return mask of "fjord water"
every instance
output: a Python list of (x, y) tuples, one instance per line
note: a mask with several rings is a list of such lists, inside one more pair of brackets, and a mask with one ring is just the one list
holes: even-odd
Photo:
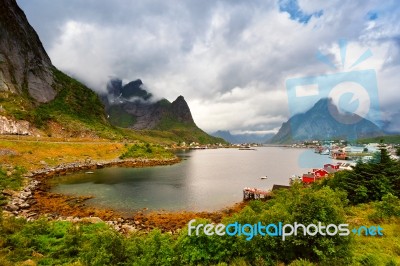
[[(181, 151), (177, 154), (183, 159), (181, 163), (169, 166), (161, 166), (141, 168), (127, 168), (117, 167), (94, 170), (93, 175), (82, 172), (67, 175), (54, 178), (53, 192), (77, 196), (90, 195), (95, 197), (87, 201), (88, 205), (97, 207), (113, 209), (127, 214), (145, 208), (152, 210), (165, 210), (172, 211), (183, 210), (208, 211), (222, 209), (242, 200), (242, 191), (244, 187), (255, 187), (261, 189), (271, 189), (273, 184), (288, 185), (290, 176), (294, 174), (300, 175), (314, 167), (322, 167), (324, 163), (333, 162), (328, 156), (316, 154), (311, 150), (277, 147), (259, 147), (255, 150), (219, 149)], [(267, 175), (267, 179), (260, 178)]]

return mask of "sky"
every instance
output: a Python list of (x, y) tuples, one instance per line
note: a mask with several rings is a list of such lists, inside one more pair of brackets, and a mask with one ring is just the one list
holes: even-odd
[[(296, 101), (288, 91), (286, 82), (290, 79), (372, 69), (375, 74), (376, 86), (372, 86), (371, 90), (377, 90), (378, 100), (375, 122), (390, 131), (400, 131), (400, 73), (400, 6), (396, 0), (330, 1), (302, 0), (149, 0), (57, 0), (16, 0), (37, 32), (54, 65), (96, 91), (105, 91), (107, 82), (115, 76), (126, 82), (140, 78), (150, 92), (157, 96), (173, 101), (180, 95), (184, 96), (190, 107), (196, 124), (205, 131), (229, 130), (234, 133), (274, 133), (293, 114), (293, 110), (304, 111), (312, 106), (311, 101)], [(358, 64), (351, 66), (367, 51), (367, 57)], [(344, 54), (340, 47), (340, 43), (346, 43)]]

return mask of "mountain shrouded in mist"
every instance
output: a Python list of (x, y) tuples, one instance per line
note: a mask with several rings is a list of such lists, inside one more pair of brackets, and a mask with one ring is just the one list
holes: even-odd
[(290, 118), (287, 122), (283, 123), (277, 134), (268, 142), (273, 143), (289, 143), (298, 141), (311, 140), (342, 139), (353, 140), (361, 138), (373, 137), (377, 136), (384, 135), (383, 131), (374, 123), (355, 114), (341, 113), (329, 98), (322, 98), (314, 106), (305, 113), (297, 114)]
[(135, 129), (139, 130), (144, 129), (159, 129), (164, 130), (171, 129), (177, 126), (197, 127), (192, 117), (190, 109), (183, 96), (180, 96), (172, 103), (165, 99), (155, 101), (152, 94), (148, 92), (143, 88), (143, 84), (140, 79), (130, 82), (122, 86), (122, 80), (118, 79), (111, 79), (107, 86), (107, 94), (102, 94), (101, 99), (105, 105), (105, 109), (109, 119), (112, 124), (122, 127)]
[(123, 86), (120, 80), (113, 80), (109, 83), (107, 93), (101, 96), (102, 102), (97, 94), (78, 81), (68, 76), (54, 67), (38, 36), (29, 23), (24, 13), (14, 0), (1, 0), (0, 6), (0, 119), (9, 125), (1, 130), (1, 134), (36, 134), (59, 135), (71, 137), (94, 137), (117, 138), (130, 136), (128, 132), (117, 129), (112, 125), (138, 130), (145, 129), (163, 130), (168, 132), (159, 136), (170, 140), (189, 141), (196, 141), (204, 143), (213, 143), (223, 141), (210, 136), (197, 127), (193, 120), (189, 107), (184, 98), (180, 96), (172, 103), (164, 99), (156, 101), (153, 96), (143, 88), (141, 80), (133, 81)]

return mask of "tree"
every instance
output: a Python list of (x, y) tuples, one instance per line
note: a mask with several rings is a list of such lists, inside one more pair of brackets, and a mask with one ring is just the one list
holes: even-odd
[(396, 150), (396, 155), (399, 156), (400, 156), (400, 147), (397, 147)]
[(383, 140), (381, 140), (380, 143), (379, 147), (380, 151), (380, 163), (383, 164), (387, 164), (391, 162), (391, 159), (389, 154), (387, 150), (385, 145), (383, 144)]
[(400, 163), (391, 159), (387, 150), (381, 140), (380, 151), (376, 153), (371, 161), (367, 163), (358, 162), (352, 171), (345, 171), (337, 172), (332, 178), (323, 180), (320, 185), (322, 186), (327, 185), (335, 189), (340, 189), (346, 191), (349, 199), (352, 204), (364, 203), (372, 201), (380, 201), (386, 194), (391, 193), (396, 196), (400, 196)]
[[(264, 231), (265, 235), (257, 234), (258, 230), (248, 228), (247, 233), (251, 233), (251, 240), (248, 234), (219, 236), (215, 235), (207, 236), (201, 230), (198, 236), (188, 236), (188, 230), (184, 229), (178, 238), (177, 247), (180, 262), (187, 265), (209, 264), (221, 262), (231, 263), (234, 258), (241, 258), (255, 265), (275, 265), (277, 261), (289, 263), (297, 259), (305, 259), (327, 265), (347, 265), (351, 257), (349, 246), (350, 238), (345, 236), (333, 235), (304, 235), (301, 227), (296, 236), (292, 235), (283, 240), (281, 235), (271, 236)], [(278, 225), (280, 222), (294, 226), (294, 223), (307, 225), (321, 223), (322, 227), (331, 224), (337, 225), (346, 223), (344, 209), (347, 204), (346, 193), (335, 191), (328, 187), (324, 187), (321, 189), (305, 188), (299, 183), (286, 190), (279, 190), (274, 194), (272, 199), (266, 202), (258, 201), (251, 201), (248, 206), (238, 213), (226, 218), (221, 222), (225, 225), (232, 224), (242, 225), (254, 225), (260, 223), (265, 226), (272, 224)], [(207, 224), (208, 220), (198, 220), (194, 225), (198, 223)]]

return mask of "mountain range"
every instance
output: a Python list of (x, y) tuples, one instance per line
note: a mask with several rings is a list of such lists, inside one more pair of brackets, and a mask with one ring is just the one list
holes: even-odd
[(146, 129), (156, 129), (165, 130), (174, 128), (176, 126), (191, 127), (195, 128), (197, 127), (192, 117), (190, 109), (183, 96), (179, 96), (176, 100), (171, 103), (167, 99), (163, 99), (155, 101), (153, 95), (144, 89), (142, 81), (139, 79), (122, 85), (122, 79), (113, 79), (107, 84), (107, 94), (100, 94), (102, 102), (104, 103), (107, 116), (111, 123), (117, 126), (139, 130)]
[[(29, 23), (24, 13), (18, 6), (15, 0), (1, 0), (0, 5), (0, 119), (6, 126), (0, 128), (0, 134), (29, 134), (54, 136), (81, 137), (125, 138), (147, 135), (151, 135), (156, 138), (164, 138), (175, 141), (195, 141), (203, 143), (215, 143), (223, 140), (210, 136), (195, 125), (188, 105), (182, 95), (176, 98), (172, 103), (165, 99), (154, 101), (152, 95), (142, 88), (142, 80), (137, 80), (122, 86), (121, 80), (115, 79), (108, 84), (107, 93), (99, 95), (78, 81), (58, 70), (52, 63), (35, 31)], [(132, 130), (153, 130), (137, 134)]]
[[(176, 141), (194, 141), (204, 143), (222, 142), (221, 139), (210, 136), (196, 126), (188, 105), (183, 96), (179, 96), (172, 102), (165, 99), (158, 100), (146, 90), (141, 79), (135, 80), (124, 85), (120, 79), (113, 79), (108, 83), (106, 92), (99, 95), (78, 81), (58, 70), (52, 63), (35, 31), (30, 25), (24, 13), (18, 6), (15, 0), (1, 0), (0, 5), (0, 121), (4, 124), (0, 128), (0, 134), (29, 134), (55, 136), (81, 137), (126, 138), (150, 135)], [(384, 135), (383, 131), (371, 121), (353, 114), (340, 113), (330, 99), (321, 99), (309, 111), (292, 116), (268, 142), (273, 143), (287, 143), (304, 140), (327, 139), (339, 138), (344, 139), (354, 139), (374, 137)], [(266, 141), (269, 136), (258, 136), (247, 134), (234, 135), (226, 131), (218, 131), (213, 135), (224, 138), (233, 143)], [(358, 121), (355, 123), (346, 123), (349, 121)]]
[(223, 130), (219, 130), (210, 134), (213, 136), (222, 138), (228, 142), (233, 144), (250, 143), (258, 143), (260, 144), (268, 142), (275, 134), (272, 133), (268, 134), (255, 134), (247, 133), (237, 134), (233, 134), (229, 131)]
[(341, 113), (330, 98), (322, 98), (313, 107), (304, 113), (297, 114), (291, 117), (287, 122), (283, 123), (277, 134), (272, 138), (270, 139), (269, 143), (290, 143), (298, 141), (313, 140), (341, 139), (351, 140), (381, 136), (386, 134), (374, 123), (353, 113)]

